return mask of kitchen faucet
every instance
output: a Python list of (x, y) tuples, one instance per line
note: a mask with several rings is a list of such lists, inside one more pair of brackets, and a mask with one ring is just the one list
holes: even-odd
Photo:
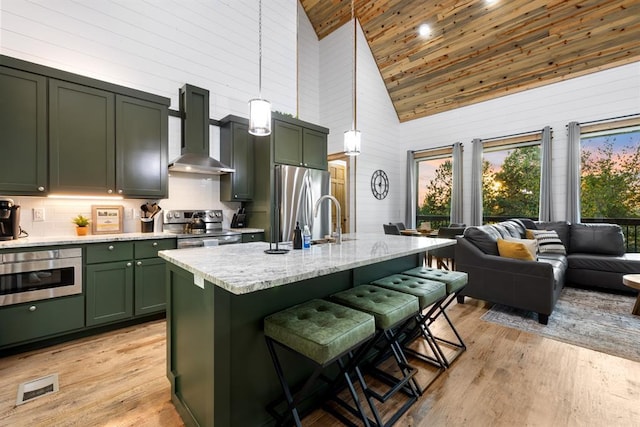
[(316, 201), (314, 209), (314, 217), (318, 217), (317, 216), (321, 202), (326, 199), (333, 201), (336, 206), (337, 211), (336, 220), (336, 243), (340, 245), (342, 241), (341, 222), (341, 207), (339, 202), (334, 196), (330, 195), (323, 195)]

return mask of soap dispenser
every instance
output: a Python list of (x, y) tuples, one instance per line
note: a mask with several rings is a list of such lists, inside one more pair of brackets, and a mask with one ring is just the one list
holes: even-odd
[(294, 230), (293, 237), (293, 249), (302, 249), (303, 244), (302, 239), (302, 232), (299, 226), (299, 222), (296, 222), (296, 226)]

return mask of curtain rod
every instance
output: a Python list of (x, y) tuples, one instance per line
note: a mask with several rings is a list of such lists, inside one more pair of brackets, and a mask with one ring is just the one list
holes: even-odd
[(542, 129), (536, 130), (517, 133), (495, 137), (487, 138), (488, 139), (479, 138), (482, 142), (486, 142), (488, 141), (505, 139), (514, 137), (518, 136), (529, 135), (533, 134), (540, 133), (544, 130), (544, 126)]
[(411, 152), (415, 154), (418, 153), (426, 152), (431, 151), (444, 149), (448, 148), (452, 148), (455, 143), (453, 144), (451, 144), (440, 146), (429, 148), (417, 150), (411, 150)]
[(580, 125), (588, 125), (592, 124), (605, 123), (611, 121), (616, 121), (616, 120), (632, 118), (636, 117), (640, 117), (640, 113), (636, 113), (634, 114), (619, 116), (611, 118), (595, 120), (584, 122), (579, 122)]

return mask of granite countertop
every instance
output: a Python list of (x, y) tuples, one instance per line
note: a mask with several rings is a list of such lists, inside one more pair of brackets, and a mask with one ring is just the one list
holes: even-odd
[[(315, 277), (376, 263), (403, 256), (424, 252), (431, 249), (455, 244), (455, 240), (424, 237), (392, 236), (394, 235), (356, 233), (343, 235), (344, 241), (339, 245), (331, 243), (312, 245), (310, 249), (292, 250), (285, 254), (277, 255), (267, 254), (263, 251), (269, 248), (269, 243), (259, 242), (222, 246), (159, 251), (160, 257), (194, 274), (194, 281), (200, 284), (205, 280), (234, 294), (240, 295), (287, 284)], [(292, 249), (290, 245), (280, 245), (280, 248)]]
[(132, 232), (134, 233), (107, 234), (80, 236), (73, 236), (69, 235), (59, 236), (37, 237), (27, 237), (14, 240), (0, 241), (0, 249), (7, 249), (31, 247), (51, 246), (62, 245), (73, 245), (91, 243), (122, 241), (175, 238), (177, 236), (162, 232), (148, 233)]

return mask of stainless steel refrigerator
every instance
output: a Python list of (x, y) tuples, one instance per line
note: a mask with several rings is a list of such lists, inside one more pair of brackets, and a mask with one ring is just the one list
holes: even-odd
[(330, 200), (322, 201), (316, 218), (314, 215), (314, 207), (317, 200), (323, 195), (330, 194), (330, 174), (326, 171), (286, 165), (275, 165), (274, 175), (276, 187), (275, 202), (280, 215), (273, 215), (280, 218), (279, 224), (273, 224), (280, 229), (280, 241), (291, 241), (293, 237), (293, 232), (298, 221), (301, 231), (308, 224), (313, 239), (318, 239), (330, 234)]

